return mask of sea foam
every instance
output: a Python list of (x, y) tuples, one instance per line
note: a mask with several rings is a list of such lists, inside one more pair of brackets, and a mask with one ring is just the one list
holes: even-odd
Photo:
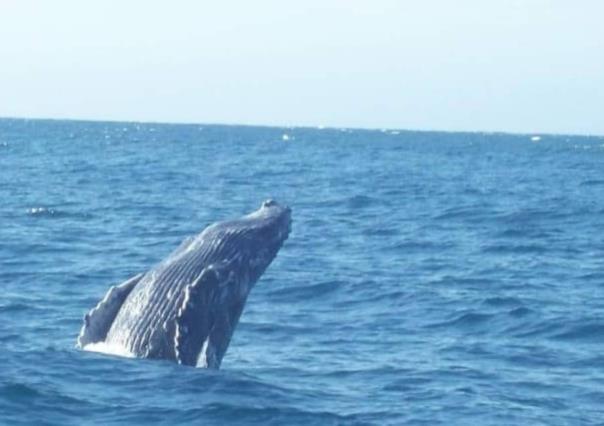
[(122, 346), (120, 345), (103, 342), (88, 343), (83, 349), (86, 351), (102, 353), (112, 355), (130, 358), (134, 358), (136, 356), (134, 354)]

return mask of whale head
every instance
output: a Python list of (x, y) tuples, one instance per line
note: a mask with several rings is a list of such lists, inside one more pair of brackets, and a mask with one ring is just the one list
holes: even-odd
[(241, 219), (241, 224), (250, 226), (250, 231), (252, 235), (270, 245), (275, 245), (277, 250), (280, 248), (283, 243), (288, 237), (291, 230), (291, 209), (286, 206), (282, 206), (272, 199), (268, 199), (262, 203), (259, 209)]
[(257, 210), (238, 219), (217, 223), (207, 228), (201, 236), (203, 241), (214, 240), (216, 261), (229, 262), (236, 260), (239, 265), (247, 271), (251, 282), (255, 282), (263, 273), (275, 257), (285, 241), (288, 237), (291, 230), (291, 209), (287, 206), (282, 205), (270, 198), (262, 203)]
[(288, 237), (291, 230), (291, 208), (282, 205), (271, 199), (263, 202), (259, 209), (237, 221), (236, 226), (241, 226), (244, 231), (245, 238), (249, 241), (248, 249), (249, 257), (248, 259), (249, 271), (252, 281), (256, 281), (269, 265), (275, 257), (285, 241)]

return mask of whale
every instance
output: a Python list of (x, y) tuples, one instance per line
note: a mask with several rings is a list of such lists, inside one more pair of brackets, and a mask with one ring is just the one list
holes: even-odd
[(183, 365), (219, 369), (251, 290), (278, 253), (291, 231), (291, 209), (269, 198), (257, 210), (237, 219), (214, 223), (197, 235), (188, 238), (166, 258), (153, 267), (130, 278), (118, 285), (111, 287), (99, 303), (84, 316), (84, 322), (75, 345), (84, 350), (100, 345), (113, 349), (107, 352), (133, 357), (170, 360)]

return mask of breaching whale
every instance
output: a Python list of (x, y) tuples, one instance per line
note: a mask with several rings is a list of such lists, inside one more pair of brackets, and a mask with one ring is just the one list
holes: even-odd
[(236, 220), (214, 223), (195, 236), (186, 240), (167, 258), (147, 272), (139, 274), (110, 289), (105, 296), (84, 318), (84, 323), (77, 340), (77, 346), (84, 349), (88, 345), (102, 343), (136, 357), (174, 360), (181, 364), (218, 369), (226, 351), (251, 289), (272, 261), (288, 236), (291, 228), (291, 209), (268, 199), (256, 211)]

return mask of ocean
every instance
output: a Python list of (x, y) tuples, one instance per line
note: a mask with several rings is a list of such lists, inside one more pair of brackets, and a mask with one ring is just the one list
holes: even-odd
[[(604, 425), (604, 138), (594, 137), (313, 128), (159, 124), (1, 119), (0, 134), (0, 423), (8, 425), (164, 424), (251, 425)], [(123, 358), (79, 350), (74, 347), (84, 314), (95, 305), (110, 287), (160, 262), (185, 238), (220, 220), (237, 217), (256, 209), (268, 197), (292, 207), (293, 226), (290, 238), (252, 291), (220, 371), (197, 369), (163, 361)]]

